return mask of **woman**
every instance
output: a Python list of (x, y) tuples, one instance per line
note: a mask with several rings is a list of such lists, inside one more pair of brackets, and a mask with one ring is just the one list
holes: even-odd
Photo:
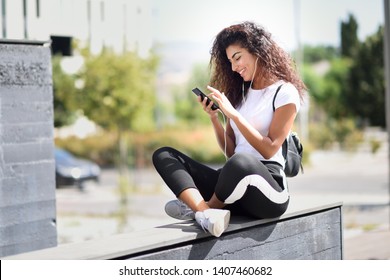
[[(228, 119), (225, 130), (218, 118), (218, 112), (211, 109), (213, 102), (206, 106), (206, 99), (197, 98), (209, 115), (218, 142), (228, 159), (221, 169), (215, 170), (191, 159), (191, 158), (170, 147), (159, 148), (153, 155), (153, 162), (159, 174), (179, 199), (167, 203), (165, 209), (168, 215), (178, 219), (195, 219), (203, 229), (218, 237), (225, 231), (228, 226), (231, 212), (243, 214), (258, 218), (271, 218), (280, 216), (286, 211), (289, 201), (289, 197), (284, 169), (284, 159), (282, 153), (282, 145), (291, 129), (306, 87), (293, 68), (292, 58), (272, 40), (271, 35), (261, 27), (252, 22), (246, 22), (223, 29), (217, 36), (211, 49), (210, 70), (212, 68), (210, 92), (209, 96), (217, 102), (222, 112)], [(279, 92), (274, 102), (273, 98), (279, 87)]]

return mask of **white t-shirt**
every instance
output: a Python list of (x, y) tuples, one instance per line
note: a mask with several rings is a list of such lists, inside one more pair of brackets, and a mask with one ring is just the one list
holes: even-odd
[[(297, 113), (300, 108), (300, 96), (295, 86), (290, 83), (286, 83), (283, 81), (279, 81), (263, 89), (257, 90), (250, 88), (245, 98), (245, 100), (237, 110), (262, 136), (267, 136), (269, 132), (269, 128), (274, 114), (273, 107), (273, 99), (279, 85), (283, 84), (279, 91), (275, 101), (275, 110), (280, 107), (290, 103), (295, 104)], [(230, 120), (230, 123), (235, 135), (235, 143), (236, 141), (235, 153), (248, 153), (252, 154), (261, 160), (265, 160), (263, 156), (254, 148), (248, 142), (238, 129), (234, 121)], [(284, 167), (284, 159), (282, 153), (282, 146), (277, 153), (271, 158), (267, 160), (271, 161), (275, 161), (279, 163)]]

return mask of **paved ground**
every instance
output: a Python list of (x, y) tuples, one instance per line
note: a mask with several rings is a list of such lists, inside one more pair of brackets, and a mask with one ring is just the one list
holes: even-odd
[[(390, 224), (388, 181), (388, 169), (387, 150), (382, 149), (379, 153), (374, 155), (367, 151), (363, 150), (356, 154), (352, 154), (336, 152), (328, 153), (313, 153), (311, 164), (306, 166), (304, 174), (290, 180), (289, 186), (291, 194), (291, 208), (295, 205), (321, 205), (342, 201), (343, 205), (344, 245), (344, 259), (390, 259)], [(176, 221), (166, 216), (163, 210), (166, 202), (174, 197), (166, 188), (153, 170), (144, 170), (131, 174), (131, 179), (138, 185), (125, 196), (119, 194), (116, 185), (117, 178), (114, 170), (104, 170), (100, 185), (88, 184), (85, 191), (81, 192), (74, 188), (65, 188), (57, 190), (57, 218), (59, 243), (75, 242), (102, 237), (116, 233), (129, 232), (175, 222)]]

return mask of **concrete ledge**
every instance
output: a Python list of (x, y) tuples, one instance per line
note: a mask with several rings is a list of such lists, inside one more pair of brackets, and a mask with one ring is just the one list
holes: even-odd
[(43, 45), (48, 44), (51, 42), (49, 41), (44, 41), (34, 40), (16, 39), (0, 39), (0, 44), (20, 45)]
[(107, 238), (63, 245), (56, 247), (7, 257), (3, 259), (112, 259), (342, 259), (342, 235), (341, 202), (329, 205), (308, 209), (297, 210), (285, 213), (282, 217), (275, 219), (254, 220), (242, 217), (233, 217), (227, 231), (219, 238), (215, 238), (199, 229), (193, 222), (182, 222), (161, 226), (147, 230), (111, 236)]

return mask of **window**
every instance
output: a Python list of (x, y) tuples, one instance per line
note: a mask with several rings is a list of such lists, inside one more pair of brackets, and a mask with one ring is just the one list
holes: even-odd
[(52, 53), (53, 55), (58, 54), (62, 55), (63, 56), (71, 56), (72, 54), (72, 37), (66, 36), (60, 36), (52, 35), (51, 38), (51, 47)]

